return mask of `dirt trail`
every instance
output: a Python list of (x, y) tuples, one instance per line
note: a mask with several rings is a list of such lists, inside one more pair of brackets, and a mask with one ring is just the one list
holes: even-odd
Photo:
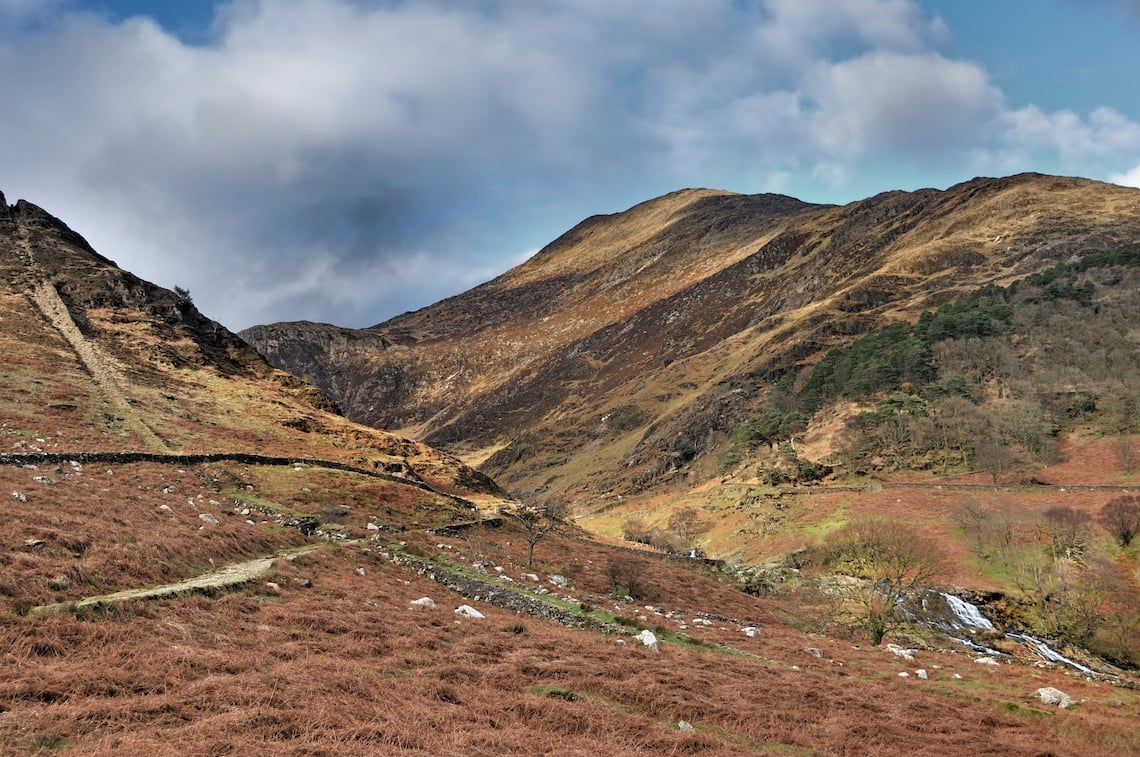
[(35, 282), (30, 296), (38, 308), (69, 344), (101, 390), (107, 402), (113, 409), (116, 417), (122, 418), (145, 445), (153, 449), (165, 451), (169, 449), (165, 443), (133, 410), (122, 388), (123, 383), (114, 364), (83, 336), (55, 287), (44, 272), (39, 269), (27, 239), (22, 236), (16, 239), (17, 253), (33, 275)]
[(212, 572), (174, 583), (146, 588), (124, 590), (108, 594), (89, 597), (77, 601), (38, 606), (30, 609), (29, 614), (37, 616), (47, 615), (63, 611), (71, 611), (96, 606), (113, 604), (127, 600), (164, 598), (194, 592), (206, 592), (228, 588), (253, 581), (268, 571), (276, 560), (284, 556), (305, 554), (319, 548), (319, 543), (298, 548), (291, 548), (268, 556), (230, 565)]

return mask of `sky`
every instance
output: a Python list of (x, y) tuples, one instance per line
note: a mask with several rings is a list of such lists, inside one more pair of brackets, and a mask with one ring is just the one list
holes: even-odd
[(0, 0), (0, 190), (11, 204), (24, 197), (59, 217), (122, 267), (161, 286), (188, 288), (199, 310), (234, 330), (274, 321), (309, 320), (361, 328), (464, 291), (517, 265), (579, 221), (686, 187), (788, 194), (810, 202), (846, 203), (892, 189), (944, 188), (977, 176), (1002, 176), (1025, 171), (1081, 176), (1140, 188), (1140, 0), (5, 0)]

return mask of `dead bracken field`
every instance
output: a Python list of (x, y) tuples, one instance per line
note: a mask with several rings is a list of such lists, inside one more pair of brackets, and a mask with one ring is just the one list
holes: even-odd
[[(229, 594), (188, 596), (36, 618), (4, 612), (0, 734), (12, 752), (143, 754), (535, 754), (1123, 754), (1136, 751), (1136, 692), (1029, 664), (980, 665), (962, 651), (920, 651), (911, 662), (857, 640), (831, 638), (796, 628), (799, 608), (748, 596), (664, 559), (644, 557), (652, 601), (635, 603), (607, 600), (596, 607), (654, 630), (662, 638), (655, 652), (631, 636), (570, 629), (452, 594), (430, 579), (386, 561), (384, 541), (331, 544), (292, 560), (280, 559), (263, 578)], [(581, 596), (604, 593), (606, 549), (567, 539), (542, 543), (541, 584), (554, 568), (571, 576)], [(517, 534), (497, 528), (475, 539), (520, 583), (526, 583)], [(418, 537), (409, 542), (418, 554), (440, 553), (459, 565), (475, 557), (468, 540)], [(1032, 693), (1041, 686), (1056, 686), (1080, 703), (1067, 711), (1040, 704)], [(474, 605), (485, 618), (464, 617), (453, 612), (461, 604)], [(425, 595), (436, 602), (432, 609), (411, 604)], [(742, 623), (759, 630), (754, 637), (742, 632)]]
[[(386, 496), (366, 480), (316, 470), (230, 467), (229, 479), (247, 482), (228, 498), (207, 483), (227, 478), (220, 469), (191, 471), (150, 464), (35, 470), (0, 467), (4, 488), (24, 493), (26, 502), (11, 498), (3, 554), (0, 739), (10, 753), (113, 754), (866, 754), (1124, 754), (1137, 751), (1136, 691), (1026, 662), (988, 666), (947, 641), (906, 660), (856, 637), (828, 636), (818, 616), (794, 597), (756, 598), (703, 564), (622, 550), (570, 536), (551, 536), (537, 544), (534, 567), (525, 567), (526, 543), (512, 523), (475, 528), (450, 537), (426, 533), (422, 501)], [(254, 499), (319, 512), (298, 495), (332, 491), (362, 504), (340, 518), (345, 541), (318, 540), (315, 552), (278, 559), (267, 574), (229, 591), (37, 615), (34, 606), (175, 580), (310, 541), (265, 511), (242, 513)], [(483, 563), (487, 579), (620, 627), (613, 633), (568, 628), (449, 591), (434, 580), (387, 558), (400, 552), (477, 576), (473, 563)], [(643, 593), (635, 603), (612, 595), (607, 569), (616, 560), (639, 564)], [(1063, 690), (1079, 704), (1064, 710), (1038, 702), (1033, 692), (1046, 685)], [(657, 651), (642, 645), (633, 635), (646, 627), (660, 638)], [(484, 619), (455, 614), (463, 603), (478, 609)], [(550, 578), (568, 577), (574, 588), (559, 589)], [(435, 607), (412, 604), (429, 596)], [(539, 586), (563, 598), (534, 593)]]

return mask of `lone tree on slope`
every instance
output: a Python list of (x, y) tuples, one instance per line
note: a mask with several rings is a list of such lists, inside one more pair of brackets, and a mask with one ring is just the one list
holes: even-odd
[(513, 514), (522, 527), (524, 536), (528, 546), (526, 567), (531, 568), (533, 561), (533, 556), (535, 545), (550, 533), (558, 530), (564, 523), (564, 518), (566, 507), (564, 503), (550, 503), (539, 507), (531, 506), (523, 506), (517, 509)]

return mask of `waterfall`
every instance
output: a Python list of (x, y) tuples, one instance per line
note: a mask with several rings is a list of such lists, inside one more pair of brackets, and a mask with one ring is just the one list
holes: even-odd
[[(976, 651), (994, 655), (1004, 655), (1005, 653), (979, 644), (968, 637), (980, 631), (998, 631), (995, 625), (983, 615), (979, 607), (952, 594), (931, 590), (928, 595), (932, 597), (936, 593), (945, 601), (946, 607), (950, 610), (951, 616), (943, 615), (942, 619), (925, 619), (927, 624), (941, 629), (956, 641)], [(1060, 654), (1051, 648), (1044, 642), (1027, 634), (1008, 632), (1003, 635), (1008, 639), (1018, 642), (1049, 662), (1066, 664), (1083, 673), (1090, 674), (1093, 670)], [(928, 606), (925, 597), (922, 602), (923, 610), (929, 612), (936, 602)]]
[(943, 592), (939, 592), (951, 610), (964, 627), (972, 629), (996, 630), (992, 622), (983, 616), (977, 606), (965, 601), (954, 595)]

